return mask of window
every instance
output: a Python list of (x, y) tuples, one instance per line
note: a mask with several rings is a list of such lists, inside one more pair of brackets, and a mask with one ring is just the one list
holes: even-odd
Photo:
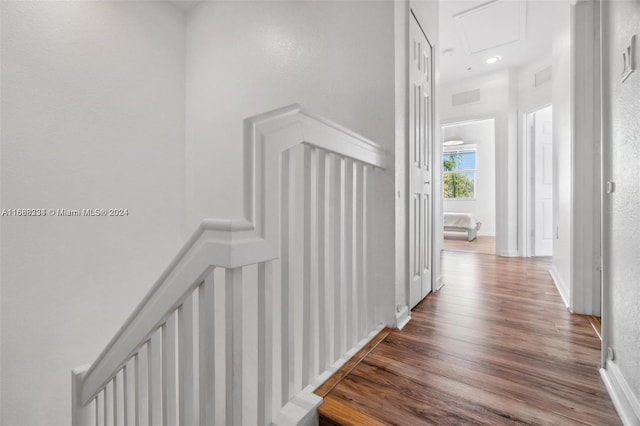
[(447, 151), (443, 153), (443, 197), (446, 199), (471, 199), (475, 198), (476, 153), (476, 148), (461, 150)]

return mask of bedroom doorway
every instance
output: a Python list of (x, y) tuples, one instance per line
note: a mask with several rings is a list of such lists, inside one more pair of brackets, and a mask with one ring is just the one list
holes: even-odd
[(496, 185), (495, 122), (493, 118), (450, 123), (442, 126), (443, 152), (441, 163), (443, 178), (443, 192), (444, 230), (444, 250), (470, 252), (495, 255)]

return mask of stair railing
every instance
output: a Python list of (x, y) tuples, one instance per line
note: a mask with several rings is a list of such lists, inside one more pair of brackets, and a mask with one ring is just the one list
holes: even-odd
[(373, 180), (387, 162), (384, 150), (353, 132), (293, 105), (245, 120), (245, 218), (240, 220), (204, 220), (148, 293), (93, 364), (75, 369), (72, 374), (72, 425), (155, 425), (312, 424), (321, 399), (312, 392), (383, 328), (375, 294), (376, 277), (369, 276), (371, 227)]

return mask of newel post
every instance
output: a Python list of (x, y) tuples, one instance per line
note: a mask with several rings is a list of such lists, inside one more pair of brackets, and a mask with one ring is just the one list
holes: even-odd
[(73, 369), (72, 372), (72, 426), (88, 426), (93, 424), (92, 412), (90, 404), (83, 406), (81, 402), (80, 391), (82, 382), (90, 366), (89, 364)]

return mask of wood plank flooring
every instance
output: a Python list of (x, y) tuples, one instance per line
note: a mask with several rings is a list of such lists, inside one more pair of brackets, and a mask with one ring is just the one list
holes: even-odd
[(544, 259), (501, 258), (489, 255), (444, 251), (443, 256), (444, 288), (436, 294), (430, 295), (413, 310), (411, 322), (401, 331), (393, 331), (380, 343), (329, 392), (320, 408), (321, 424), (332, 425), (420, 425), (621, 425), (598, 373), (600, 342), (586, 316), (568, 314), (548, 273), (549, 261)]
[(602, 339), (601, 334), (602, 325), (601, 323), (601, 319), (602, 318), (590, 315), (588, 316), (587, 317), (589, 322), (592, 326), (597, 335), (600, 339), (601, 340)]
[(496, 254), (495, 245), (495, 237), (489, 236), (477, 236), (473, 241), (467, 241), (467, 237), (466, 233), (449, 232), (445, 232), (445, 235), (443, 249), (450, 251), (457, 251), (488, 254)]

